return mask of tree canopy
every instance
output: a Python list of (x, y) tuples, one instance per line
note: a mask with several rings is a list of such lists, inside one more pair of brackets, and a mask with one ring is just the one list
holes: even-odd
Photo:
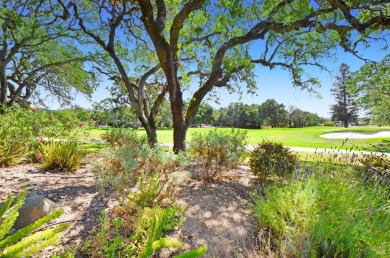
[(286, 110), (284, 105), (276, 102), (274, 99), (269, 99), (261, 104), (257, 104), (231, 103), (225, 108), (221, 108), (215, 111), (216, 115), (215, 125), (223, 127), (230, 127), (254, 129), (258, 129), (264, 127), (301, 127), (319, 125), (322, 119), (316, 114), (301, 110), (293, 106), (289, 107), (288, 111)]
[(389, 124), (390, 122), (389, 110), (390, 104), (390, 55), (386, 55), (380, 62), (376, 63), (371, 62), (364, 65), (357, 71), (351, 74), (349, 80), (347, 81), (349, 90), (357, 96), (356, 102), (363, 108), (369, 111), (374, 122), (382, 124), (382, 123)]
[[(250, 91), (254, 86), (252, 72), (253, 67), (258, 64), (271, 68), (279, 66), (289, 71), (294, 85), (310, 89), (318, 83), (317, 79), (304, 76), (304, 66), (311, 65), (322, 67), (321, 59), (329, 57), (337, 46), (341, 46), (345, 51), (358, 55), (356, 50), (359, 45), (366, 45), (375, 38), (386, 39), (384, 30), (390, 25), (389, 8), (387, 1), (346, 1), (338, 0), (316, 1), (291, 0), (277, 1), (214, 1), (196, 0), (188, 1), (140, 0), (133, 3), (145, 29), (145, 34), (150, 37), (162, 69), (166, 77), (173, 119), (174, 135), (174, 151), (185, 150), (184, 143), (187, 129), (199, 108), (201, 102), (207, 94), (219, 87), (231, 87), (239, 83), (245, 83)], [(194, 93), (187, 109), (183, 110), (182, 79), (187, 75), (200, 84)], [(254, 55), (249, 54), (251, 44), (258, 46)]]
[(131, 1), (91, 1), (87, 0), (74, 2), (59, 0), (62, 6), (66, 7), (67, 12), (78, 22), (69, 25), (75, 30), (80, 31), (87, 40), (91, 40), (99, 49), (109, 57), (107, 63), (98, 70), (114, 82), (114, 88), (117, 87), (116, 91), (122, 93), (122, 97), (126, 95), (126, 102), (130, 103), (139, 120), (146, 131), (150, 145), (157, 143), (157, 137), (156, 130), (159, 110), (165, 98), (167, 90), (165, 78), (161, 76), (161, 66), (154, 51), (150, 51), (151, 41), (143, 36), (144, 32), (141, 26), (137, 12), (139, 8)]
[(79, 92), (89, 95), (97, 85), (97, 75), (86, 67), (86, 62), (91, 61), (97, 57), (90, 53), (86, 53), (81, 50), (81, 42), (76, 40), (77, 36), (64, 21), (68, 16), (67, 11), (50, 1), (39, 0), (27, 1), (15, 1), (3, 1), (0, 10), (0, 25), (1, 29), (0, 38), (0, 105), (12, 106), (16, 101), (27, 106), (29, 98), (35, 95), (39, 98), (38, 90), (43, 89), (64, 101), (69, 100), (71, 96), (70, 92), (74, 89)]
[[(369, 46), (371, 42), (381, 40), (386, 47), (390, 22), (388, 1), (317, 0), (313, 1), (301, 0), (256, 0), (252, 1), (238, 0), (149, 0), (127, 1), (85, 0), (76, 1), (66, 0), (57, 0), (65, 17), (69, 15), (78, 22), (73, 24), (73, 19), (68, 18), (72, 30), (80, 30), (108, 53), (116, 68), (112, 77), (125, 85), (131, 103), (143, 125), (152, 137), (155, 130), (155, 117), (166, 93), (169, 95), (174, 131), (174, 151), (178, 152), (185, 149), (186, 131), (195, 118), (201, 103), (206, 96), (222, 87), (232, 90), (244, 85), (251, 93), (256, 87), (254, 79), (253, 68), (259, 65), (271, 68), (281, 67), (290, 73), (293, 85), (310, 90), (320, 84), (318, 80), (305, 73), (306, 66), (314, 66), (326, 69), (322, 64), (322, 60), (334, 57), (334, 50), (339, 47), (352, 54), (364, 59), (357, 50)], [(192, 96), (188, 106), (184, 105), (183, 92), (191, 85)], [(154, 101), (145, 101), (146, 96), (153, 96)], [(147, 108), (149, 103), (153, 103), (152, 109)], [(131, 71), (135, 76), (131, 78)]]

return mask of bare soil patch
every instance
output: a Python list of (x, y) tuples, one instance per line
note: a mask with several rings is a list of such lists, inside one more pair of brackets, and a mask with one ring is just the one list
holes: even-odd
[[(186, 207), (183, 227), (168, 233), (172, 236), (180, 238), (186, 249), (199, 247), (205, 244), (208, 246), (208, 253), (203, 257), (258, 257), (257, 248), (257, 226), (250, 209), (250, 199), (249, 194), (252, 176), (247, 165), (243, 164), (236, 169), (225, 171), (223, 177), (212, 183), (204, 183), (196, 179), (190, 178), (183, 182), (178, 189), (177, 196), (179, 203)], [(63, 237), (59, 245), (47, 248), (44, 252), (40, 253), (38, 257), (50, 257), (68, 248), (75, 250), (81, 247), (84, 240), (92, 231), (93, 227), (98, 226), (98, 219), (102, 209), (108, 210), (115, 205), (115, 201), (109, 198), (109, 192), (101, 193), (96, 185), (96, 181), (93, 169), (87, 161), (76, 172), (66, 173), (52, 170), (44, 171), (36, 165), (22, 165), (9, 168), (0, 168), (0, 204), (4, 201), (8, 194), (18, 194), (25, 186), (31, 194), (40, 194), (52, 200), (64, 209), (64, 214), (56, 223), (70, 221), (74, 224)], [(172, 249), (165, 253), (165, 257), (169, 257), (175, 253)], [(83, 257), (82, 252), (77, 252), (75, 257)]]

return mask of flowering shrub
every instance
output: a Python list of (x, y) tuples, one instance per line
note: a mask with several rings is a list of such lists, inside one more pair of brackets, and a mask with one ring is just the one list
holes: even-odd
[(4, 112), (0, 117), (0, 165), (11, 165), (36, 158), (36, 153), (39, 147), (39, 142), (42, 142), (48, 139), (52, 139), (56, 138), (63, 139), (75, 138), (81, 131), (85, 131), (86, 127), (84, 122), (81, 127), (77, 125), (80, 123), (76, 117), (66, 116), (60, 113), (47, 111), (37, 108), (24, 109), (16, 105), (11, 108), (3, 108)]

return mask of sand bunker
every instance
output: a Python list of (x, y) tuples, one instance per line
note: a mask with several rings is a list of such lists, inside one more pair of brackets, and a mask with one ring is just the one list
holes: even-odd
[(325, 138), (332, 139), (347, 139), (345, 138), (354, 139), (360, 139), (375, 138), (390, 137), (390, 131), (381, 131), (377, 132), (345, 132), (329, 133), (323, 134), (319, 137)]

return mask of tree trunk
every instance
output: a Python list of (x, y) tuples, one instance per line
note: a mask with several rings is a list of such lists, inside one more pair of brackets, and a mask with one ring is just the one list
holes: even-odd
[(145, 117), (139, 116), (139, 119), (142, 125), (146, 132), (148, 140), (148, 143), (153, 147), (158, 143), (157, 136), (157, 132), (155, 122), (152, 118), (152, 122), (150, 119), (147, 120), (143, 118)]
[(158, 143), (157, 136), (156, 128), (154, 127), (153, 129), (150, 125), (149, 127), (145, 127), (146, 132), (147, 134), (148, 142), (151, 146), (155, 146)]
[(184, 153), (186, 149), (186, 145), (185, 142), (187, 130), (183, 124), (175, 124), (174, 122), (174, 126), (173, 128), (174, 132), (174, 136), (173, 137), (174, 143), (173, 150), (175, 154), (177, 154), (183, 151)]
[(7, 92), (8, 88), (7, 83), (6, 71), (6, 67), (4, 66), (0, 66), (0, 106), (8, 104), (7, 103)]
[(182, 151), (186, 151), (186, 146), (185, 142), (187, 129), (185, 121), (183, 115), (183, 105), (182, 94), (179, 87), (178, 81), (174, 77), (172, 80), (176, 85), (175, 90), (170, 92), (170, 100), (173, 124), (173, 145), (174, 143), (173, 150), (175, 154), (177, 154)]

